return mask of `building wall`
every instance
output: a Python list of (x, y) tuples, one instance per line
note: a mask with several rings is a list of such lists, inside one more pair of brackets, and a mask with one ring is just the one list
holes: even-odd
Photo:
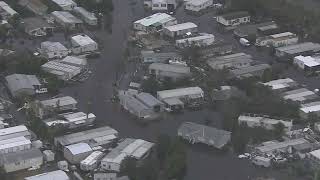
[(186, 2), (185, 9), (187, 10), (196, 12), (200, 12), (200, 11), (208, 8), (213, 5), (213, 0), (209, 0), (204, 3), (198, 6), (195, 6), (191, 4), (187, 3)]
[(4, 140), (14, 138), (23, 136), (27, 138), (28, 139), (32, 138), (31, 137), (31, 135), (29, 131), (21, 131), (23, 132), (14, 133), (5, 135), (2, 135), (0, 136), (0, 140)]
[(64, 150), (64, 156), (66, 160), (72, 164), (78, 164), (92, 153), (92, 151), (85, 152), (80, 154), (74, 155), (66, 148)]
[(176, 46), (180, 48), (183, 48), (188, 47), (192, 45), (198, 46), (201, 47), (208, 46), (212, 45), (215, 41), (215, 38), (213, 37), (211, 38), (209, 38), (197, 41), (193, 41), (191, 42), (187, 40), (185, 41), (176, 41)]
[(36, 158), (24, 160), (17, 162), (8, 164), (4, 164), (3, 167), (5, 171), (5, 172), (10, 173), (8, 172), (13, 172), (30, 168), (35, 166), (39, 166), (43, 164), (43, 157), (41, 156)]
[(29, 89), (23, 88), (25, 89), (20, 89), (16, 91), (10, 91), (11, 95), (15, 97), (18, 97), (24, 95), (34, 95), (35, 93), (35, 89)]
[(13, 147), (9, 148), (3, 149), (0, 150), (0, 154), (5, 154), (19, 151), (23, 151), (26, 150), (31, 149), (31, 144), (32, 143)]
[(184, 35), (189, 32), (194, 33), (198, 32), (198, 28), (196, 27), (194, 28), (190, 28), (177, 31), (171, 31), (165, 28), (164, 27), (163, 33), (168, 36), (174, 38), (178, 36), (180, 36)]
[(107, 170), (119, 172), (120, 171), (120, 167), (121, 165), (117, 163), (114, 163), (105, 161), (101, 161), (101, 165), (102, 169)]
[(162, 79), (167, 78), (171, 78), (172, 80), (176, 80), (186, 78), (190, 76), (192, 74), (188, 73), (189, 74), (183, 73), (178, 73), (166, 71), (159, 70), (149, 69), (149, 73), (156, 76), (157, 78)]
[(65, 57), (69, 54), (69, 50), (64, 50), (66, 51), (62, 51), (48, 52), (43, 52), (42, 54), (45, 58), (49, 59), (60, 58)]
[(249, 16), (245, 17), (237, 18), (231, 20), (227, 20), (225, 19), (221, 16), (217, 16), (216, 21), (217, 19), (217, 22), (225, 26), (236, 26), (242, 24), (248, 23), (250, 22), (250, 18)]

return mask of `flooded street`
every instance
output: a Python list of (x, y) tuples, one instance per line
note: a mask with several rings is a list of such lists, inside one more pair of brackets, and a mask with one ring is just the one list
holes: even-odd
[[(188, 112), (178, 115), (171, 115), (159, 121), (146, 126), (142, 126), (135, 121), (126, 113), (120, 110), (118, 106), (110, 102), (110, 98), (113, 94), (113, 88), (112, 84), (116, 82), (119, 65), (123, 59), (123, 53), (126, 47), (127, 35), (134, 20), (144, 17), (144, 12), (141, 3), (133, 4), (126, 0), (114, 0), (113, 25), (111, 34), (106, 31), (99, 31), (87, 33), (91, 36), (98, 37), (103, 44), (103, 49), (101, 53), (101, 57), (90, 62), (93, 74), (86, 82), (66, 87), (62, 90), (63, 94), (75, 97), (79, 103), (79, 109), (85, 111), (89, 100), (93, 104), (90, 108), (97, 117), (98, 124), (111, 126), (119, 131), (120, 136), (125, 137), (134, 137), (154, 141), (159, 134), (167, 134), (175, 136), (177, 128), (183, 121), (191, 121), (203, 123), (206, 118), (212, 119), (213, 123), (219, 124), (220, 118), (218, 114), (213, 112), (208, 113), (206, 110), (195, 112)], [(247, 180), (253, 177), (274, 174), (280, 180), (286, 180), (286, 174), (282, 175), (271, 170), (262, 169), (258, 169), (245, 160), (240, 160), (234, 155), (217, 153), (210, 148), (195, 145), (188, 147), (188, 168), (185, 180)], [(125, 77), (129, 77), (128, 73)]]

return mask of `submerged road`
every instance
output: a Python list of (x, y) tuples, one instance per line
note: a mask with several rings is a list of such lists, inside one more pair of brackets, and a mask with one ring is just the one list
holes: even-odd
[[(216, 113), (204, 111), (192, 112), (187, 112), (181, 115), (173, 115), (162, 120), (146, 126), (140, 125), (131, 118), (127, 113), (120, 111), (118, 106), (110, 102), (110, 98), (113, 94), (113, 89), (112, 84), (116, 81), (119, 64), (123, 59), (123, 53), (126, 47), (127, 35), (131, 27), (132, 22), (144, 16), (144, 11), (140, 1), (136, 4), (131, 3), (127, 0), (114, 0), (114, 6), (112, 32), (111, 34), (105, 31), (100, 30), (89, 34), (98, 37), (104, 47), (102, 51), (99, 59), (89, 62), (92, 68), (93, 75), (85, 82), (67, 87), (62, 90), (63, 94), (75, 97), (79, 102), (79, 109), (85, 111), (88, 109), (88, 100), (93, 104), (89, 107), (97, 117), (97, 121), (99, 125), (109, 125), (118, 130), (121, 137), (129, 137), (140, 138), (152, 141), (156, 139), (159, 134), (168, 134), (174, 136), (179, 125), (184, 121), (190, 121), (204, 123), (205, 118), (212, 118), (213, 124), (218, 122), (219, 117)], [(261, 169), (257, 169), (247, 161), (243, 160), (239, 160), (236, 156), (229, 154), (218, 154), (208, 147), (194, 145), (188, 147), (188, 168), (185, 180), (247, 180), (257, 176), (270, 175), (272, 174), (280, 180), (287, 179), (286, 174), (281, 174), (272, 170)]]

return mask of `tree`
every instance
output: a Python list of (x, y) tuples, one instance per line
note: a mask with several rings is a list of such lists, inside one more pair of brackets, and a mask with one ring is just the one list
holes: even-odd
[(174, 139), (171, 144), (171, 146), (169, 150), (168, 155), (165, 162), (165, 173), (167, 178), (170, 179), (179, 179), (177, 180), (183, 179), (186, 169), (186, 153), (185, 146), (180, 139)]
[(153, 95), (156, 95), (156, 92), (160, 90), (161, 86), (160, 84), (155, 77), (152, 76), (150, 77), (146, 80), (143, 81), (141, 85), (141, 87), (145, 93), (146, 92), (149, 93)]
[(284, 131), (285, 127), (283, 123), (280, 122), (274, 125), (274, 130), (273, 130), (275, 138), (280, 139), (284, 133)]
[(120, 174), (122, 175), (126, 175), (132, 180), (139, 180), (135, 178), (137, 177), (137, 163), (136, 159), (129, 157), (128, 157), (124, 159), (121, 164), (120, 169)]
[(164, 161), (167, 157), (169, 148), (170, 146), (171, 140), (169, 136), (167, 135), (160, 135), (157, 140), (156, 150), (158, 159), (159, 159), (161, 165), (163, 165)]
[(320, 180), (320, 170), (318, 169), (319, 170), (315, 171), (313, 180)]

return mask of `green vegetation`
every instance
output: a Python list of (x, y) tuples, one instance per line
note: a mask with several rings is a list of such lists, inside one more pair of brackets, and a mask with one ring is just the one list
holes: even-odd
[(169, 180), (174, 179), (179, 180), (183, 179), (185, 173), (186, 167), (186, 152), (185, 147), (181, 140), (177, 139), (168, 137), (170, 136), (163, 135), (158, 138), (158, 141), (155, 149), (156, 153), (150, 155), (152, 156), (148, 158), (141, 162), (137, 162), (134, 158), (129, 158), (125, 159), (121, 166), (120, 170), (121, 174), (129, 176), (131, 180)]
[(308, 34), (312, 40), (320, 40), (320, 20), (319, 22), (320, 15), (319, 11), (314, 10), (308, 10), (303, 7), (303, 5), (292, 2), (285, 0), (241, 0), (228, 0), (230, 4), (230, 10), (247, 10), (253, 15), (259, 18), (264, 18), (268, 17), (274, 19), (284, 26), (285, 29), (288, 29), (301, 35), (302, 37)]
[(146, 92), (149, 93), (153, 95), (156, 95), (157, 91), (172, 89), (178, 88), (181, 87), (185, 87), (191, 85), (190, 79), (186, 78), (187, 79), (182, 79), (174, 81), (172, 79), (168, 78), (166, 78), (162, 80), (161, 81), (156, 79), (154, 76), (150, 76), (149, 78), (143, 81), (142, 82), (141, 87), (145, 93)]

